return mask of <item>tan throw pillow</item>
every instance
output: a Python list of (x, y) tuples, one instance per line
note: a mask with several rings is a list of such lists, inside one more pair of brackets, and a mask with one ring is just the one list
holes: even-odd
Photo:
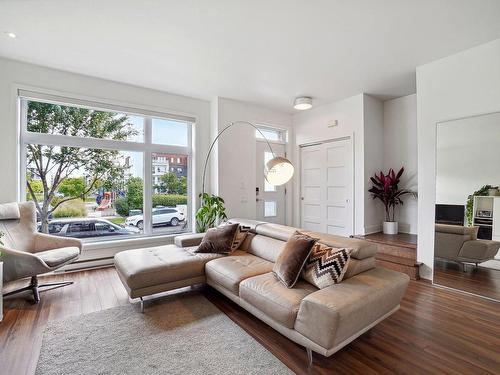
[(321, 289), (341, 282), (347, 270), (352, 249), (348, 248), (334, 248), (318, 243), (316, 243), (313, 248), (304, 268), (302, 277), (311, 284)]
[(283, 250), (278, 257), (272, 271), (281, 283), (282, 282), (287, 288), (292, 288), (295, 284), (300, 274), (302, 269), (310, 254), (313, 246), (316, 241), (316, 239), (297, 231), (287, 241)]
[(239, 224), (229, 224), (209, 229), (206, 233), (201, 243), (198, 248), (193, 252), (197, 253), (212, 253), (227, 254), (231, 253), (231, 249)]

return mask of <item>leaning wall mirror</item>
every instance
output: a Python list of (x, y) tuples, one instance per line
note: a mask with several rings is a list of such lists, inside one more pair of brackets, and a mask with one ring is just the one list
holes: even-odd
[(436, 202), (435, 211), (436, 215), (434, 261), (434, 283), (500, 301), (500, 193), (499, 189), (500, 183), (500, 112), (439, 123), (437, 127)]

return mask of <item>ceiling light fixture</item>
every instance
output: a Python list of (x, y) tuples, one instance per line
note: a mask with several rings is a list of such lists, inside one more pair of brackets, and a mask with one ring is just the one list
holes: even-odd
[(297, 97), (294, 102), (294, 108), (298, 110), (306, 110), (312, 108), (312, 98), (310, 97)]
[(17, 35), (15, 33), (11, 32), (5, 32), (5, 33), (8, 37), (13, 39), (17, 37)]

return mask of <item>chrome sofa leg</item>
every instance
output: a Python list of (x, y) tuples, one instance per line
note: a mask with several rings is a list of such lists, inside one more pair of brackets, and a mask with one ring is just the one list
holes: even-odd
[(312, 367), (313, 363), (313, 357), (312, 350), (310, 348), (306, 348), (308, 359), (308, 367)]
[(144, 301), (142, 297), (140, 297), (140, 312), (143, 313), (144, 313)]

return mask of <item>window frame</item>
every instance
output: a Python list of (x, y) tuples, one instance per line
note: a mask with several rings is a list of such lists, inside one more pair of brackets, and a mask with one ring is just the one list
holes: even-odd
[[(191, 116), (170, 112), (166, 112), (115, 103), (110, 103), (103, 99), (89, 99), (70, 96), (63, 96), (47, 92), (18, 87), (16, 91), (17, 109), (17, 118), (19, 133), (19, 201), (26, 201), (26, 170), (27, 166), (26, 153), (26, 145), (31, 144), (38, 144), (52, 146), (60, 146), (136, 152), (143, 153), (143, 179), (144, 183), (143, 198), (143, 207), (144, 229), (143, 233), (132, 238), (156, 237), (177, 235), (174, 233), (154, 233), (152, 218), (152, 195), (154, 191), (153, 173), (152, 168), (153, 163), (152, 153), (179, 154), (186, 155), (188, 171), (187, 178), (187, 199), (188, 225), (186, 232), (192, 231), (193, 225), (193, 206), (196, 202), (194, 197), (195, 183), (193, 161), (194, 151), (194, 127), (197, 121), (196, 116)], [(143, 142), (115, 140), (109, 139), (29, 132), (27, 128), (27, 104), (29, 100), (109, 112), (123, 113), (129, 115), (144, 117)], [(187, 129), (187, 146), (155, 144), (152, 139), (152, 118), (185, 122)], [(87, 243), (104, 241), (109, 242), (124, 240), (122, 238), (108, 239), (100, 237), (85, 239)]]
[[(276, 132), (279, 136), (279, 140), (276, 140), (268, 139), (268, 142), (271, 143), (284, 144), (288, 143), (288, 131), (287, 129), (276, 126), (268, 125), (260, 123), (256, 123), (256, 126), (259, 130), (264, 131), (269, 131)], [(256, 129), (255, 132), (255, 138), (257, 141), (261, 141), (265, 142), (266, 141)]]

